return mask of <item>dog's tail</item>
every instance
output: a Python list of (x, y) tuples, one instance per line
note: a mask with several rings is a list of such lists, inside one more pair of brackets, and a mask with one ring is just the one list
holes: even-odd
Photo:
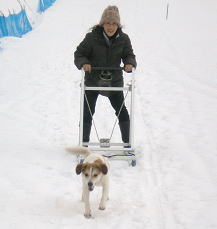
[(78, 147), (67, 147), (65, 148), (69, 153), (81, 155), (85, 157), (86, 157), (91, 154), (91, 151), (86, 147), (76, 146)]

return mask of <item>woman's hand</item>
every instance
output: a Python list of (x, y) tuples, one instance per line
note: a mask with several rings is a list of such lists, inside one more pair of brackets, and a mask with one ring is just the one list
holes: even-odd
[(128, 64), (124, 66), (124, 71), (128, 72), (132, 72), (133, 66), (134, 65)]
[(91, 72), (91, 65), (89, 64), (84, 64), (83, 66), (83, 70), (86, 72)]

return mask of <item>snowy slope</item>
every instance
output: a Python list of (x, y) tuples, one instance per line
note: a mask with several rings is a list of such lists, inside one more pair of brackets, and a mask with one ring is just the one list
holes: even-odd
[[(216, 140), (217, 132), (217, 59), (216, 2), (211, 0), (155, 1), (145, 0), (129, 1), (84, 0), (76, 1), (58, 0), (45, 14), (41, 15), (34, 30), (26, 35), (22, 39), (12, 38), (1, 39), (0, 63), (0, 157), (1, 164), (0, 171), (0, 227), (5, 229), (30, 228), (87, 228), (186, 229), (213, 229), (217, 227), (216, 213), (217, 209), (217, 144)], [(108, 4), (115, 4), (119, 6), (124, 29), (130, 36), (138, 60), (136, 98), (135, 143), (138, 151), (137, 156), (138, 163), (135, 168), (129, 167), (127, 163), (122, 161), (111, 161), (111, 187), (108, 208), (104, 211), (99, 211), (98, 206), (100, 190), (95, 190), (91, 199), (95, 219), (87, 220), (83, 216), (83, 206), (81, 202), (81, 179), (75, 173), (76, 159), (64, 151), (64, 145), (76, 145), (78, 141), (80, 73), (73, 64), (73, 52), (90, 27), (99, 21), (102, 11)], [(95, 118), (102, 135), (106, 134), (115, 120), (114, 113), (106, 99), (102, 97), (98, 102)], [(165, 20), (166, 6), (169, 1), (169, 19)], [(116, 129), (114, 139), (120, 139), (119, 130)], [(106, 119), (106, 123), (102, 123), (101, 119)]]

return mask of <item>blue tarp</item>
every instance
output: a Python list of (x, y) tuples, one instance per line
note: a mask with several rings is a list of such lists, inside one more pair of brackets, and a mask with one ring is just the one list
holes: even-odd
[(56, 0), (39, 0), (39, 12), (43, 12), (53, 4)]
[(8, 32), (7, 31), (6, 25), (6, 21), (4, 16), (0, 16), (0, 37), (2, 37), (7, 36)]
[(23, 9), (17, 14), (10, 14), (10, 15), (6, 17), (4, 16), (0, 16), (0, 37), (10, 36), (21, 37), (22, 37), (22, 35), (32, 30), (32, 28), (27, 17), (25, 9)]
[(15, 15), (17, 14), (11, 14), (7, 17), (6, 18), (6, 26), (8, 34), (7, 36), (11, 36), (20, 37), (22, 36), (21, 32), (18, 27), (18, 24), (17, 19), (19, 16), (19, 14)]
[[(2, 37), (9, 36), (22, 37), (22, 35), (32, 30), (32, 28), (28, 19), (26, 13), (25, 9), (21, 8), (23, 9), (17, 14), (13, 13), (6, 17), (4, 15), (0, 16), (0, 38)], [(53, 4), (56, 0), (39, 0), (39, 11), (42, 12), (43, 12)]]
[(26, 11), (24, 10), (22, 10), (20, 14), (21, 14), (20, 17), (18, 17), (17, 21), (20, 28), (20, 31), (22, 31), (22, 34), (26, 34), (28, 32), (32, 30), (32, 27), (30, 23), (26, 14)]

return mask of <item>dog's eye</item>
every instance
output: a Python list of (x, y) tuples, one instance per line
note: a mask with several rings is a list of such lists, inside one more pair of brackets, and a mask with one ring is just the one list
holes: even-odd
[(85, 177), (88, 177), (88, 174), (85, 174)]
[(98, 175), (99, 174), (94, 174), (94, 177), (97, 177)]

